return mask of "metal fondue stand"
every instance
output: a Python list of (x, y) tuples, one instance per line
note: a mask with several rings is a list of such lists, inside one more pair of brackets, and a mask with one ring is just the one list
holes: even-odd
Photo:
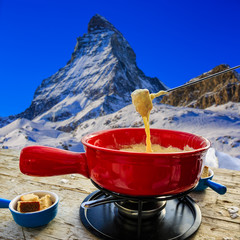
[[(198, 206), (187, 194), (194, 189), (191, 189), (185, 192), (174, 195), (150, 197), (135, 197), (123, 195), (109, 191), (101, 187), (92, 181), (92, 182), (99, 190), (92, 193), (84, 200), (80, 207), (80, 217), (83, 224), (88, 230), (101, 239), (119, 239), (117, 240), (128, 239), (136, 240), (149, 239), (155, 240), (164, 239), (185, 239), (193, 235), (198, 229), (201, 223), (201, 212)], [(175, 88), (167, 90), (169, 92), (188, 86), (195, 84), (202, 81), (219, 75), (235, 69), (240, 68), (240, 65), (211, 75)], [(150, 206), (154, 208), (146, 210), (146, 206)]]
[[(113, 193), (100, 187), (92, 181), (95, 186), (99, 189), (88, 196), (83, 202), (80, 207), (80, 217), (83, 224), (90, 232), (101, 239), (114, 239), (121, 240), (126, 239), (137, 240), (150, 239), (154, 240), (165, 239), (186, 239), (195, 233), (201, 224), (201, 212), (198, 206), (187, 194), (192, 191), (192, 189), (176, 195), (149, 197), (134, 197)], [(90, 206), (86, 203), (90, 201)], [(95, 200), (97, 204), (93, 204)]]

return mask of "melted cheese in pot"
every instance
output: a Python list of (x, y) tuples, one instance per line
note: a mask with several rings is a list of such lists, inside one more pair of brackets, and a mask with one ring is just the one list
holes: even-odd
[(150, 113), (153, 107), (152, 100), (157, 97), (168, 93), (165, 91), (159, 91), (158, 93), (154, 93), (150, 94), (148, 90), (149, 89), (137, 89), (131, 94), (132, 100), (137, 112), (142, 116), (145, 128), (146, 136), (146, 152), (153, 152), (152, 150), (150, 136), (150, 130), (149, 121)]
[[(151, 151), (154, 153), (160, 153), (177, 152), (189, 151), (194, 150), (188, 146), (185, 146), (183, 150), (180, 149), (175, 147), (170, 146), (168, 147), (164, 147), (158, 144), (152, 144), (151, 147)], [(142, 152), (140, 153), (146, 152), (146, 148), (145, 144), (134, 144), (132, 145), (122, 146), (121, 151), (136, 152)]]

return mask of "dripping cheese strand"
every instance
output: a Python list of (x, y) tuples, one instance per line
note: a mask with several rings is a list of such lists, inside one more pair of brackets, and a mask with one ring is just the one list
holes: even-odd
[(143, 118), (142, 116), (145, 128), (146, 136), (146, 152), (153, 152), (152, 150), (150, 136), (150, 131), (149, 120), (149, 116), (147, 117), (144, 116)]

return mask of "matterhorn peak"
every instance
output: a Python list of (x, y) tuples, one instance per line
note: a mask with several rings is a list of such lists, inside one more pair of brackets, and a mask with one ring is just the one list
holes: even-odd
[(131, 104), (131, 92), (138, 88), (147, 88), (151, 92), (166, 89), (159, 79), (147, 77), (137, 66), (135, 53), (125, 38), (113, 25), (100, 15), (96, 14), (91, 19), (88, 25), (88, 32), (82, 36), (77, 38), (77, 42), (70, 60), (67, 65), (48, 78), (44, 79), (40, 85), (36, 90), (30, 107), (20, 114), (15, 117), (26, 118), (30, 120), (42, 120), (54, 123), (56, 128), (60, 130), (69, 132), (77, 128), (80, 124), (89, 119), (116, 112), (127, 105)]
[(90, 20), (88, 24), (88, 33), (90, 33), (96, 30), (105, 30), (103, 29), (110, 30), (116, 32), (118, 32), (119, 34), (119, 32), (110, 22), (100, 15), (98, 14), (97, 14), (93, 16)]

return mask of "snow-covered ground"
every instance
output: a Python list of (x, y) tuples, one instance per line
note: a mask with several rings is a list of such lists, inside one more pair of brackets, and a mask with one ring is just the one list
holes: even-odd
[[(176, 107), (154, 103), (154, 107), (150, 116), (150, 124), (151, 128), (160, 128), (184, 131), (203, 136), (211, 141), (212, 147), (209, 151), (206, 158), (206, 164), (210, 166), (229, 169), (240, 170), (240, 103), (234, 103), (230, 102), (224, 105), (211, 107), (205, 110), (181, 107)], [(81, 143), (81, 139), (84, 135), (101, 130), (106, 129), (124, 127), (143, 127), (143, 123), (141, 118), (135, 110), (133, 105), (129, 105), (114, 113), (99, 117), (95, 119), (91, 119), (81, 123), (75, 131), (67, 133), (57, 130), (62, 124), (62, 122), (49, 122), (39, 118), (30, 121), (26, 119), (18, 119), (10, 124), (0, 129), (0, 148), (7, 148), (20, 149), (29, 145), (43, 145), (67, 149), (78, 152), (84, 151)]]

